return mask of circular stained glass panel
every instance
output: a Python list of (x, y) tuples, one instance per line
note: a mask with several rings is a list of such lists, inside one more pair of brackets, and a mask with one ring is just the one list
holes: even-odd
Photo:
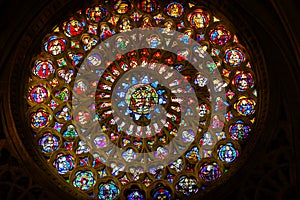
[[(257, 88), (255, 68), (247, 51), (225, 17), (216, 11), (207, 8), (199, 2), (170, 1), (164, 2), (154, 0), (144, 1), (113, 0), (109, 3), (101, 2), (82, 9), (53, 28), (40, 43), (40, 50), (32, 58), (26, 90), (26, 99), (28, 106), (27, 118), (41, 153), (45, 158), (45, 163), (76, 189), (95, 199), (114, 199), (125, 196), (129, 199), (153, 199), (192, 198), (220, 185), (227, 172), (236, 169), (236, 165), (243, 152), (255, 126), (258, 107)], [(81, 107), (83, 102), (89, 102)]]

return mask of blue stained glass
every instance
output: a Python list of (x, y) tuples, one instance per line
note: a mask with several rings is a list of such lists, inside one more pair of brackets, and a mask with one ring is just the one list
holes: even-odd
[(138, 84), (138, 81), (133, 75), (132, 79), (132, 83), (133, 85)]
[(157, 88), (158, 84), (158, 81), (156, 81), (150, 84), (153, 88)]
[(221, 172), (217, 163), (215, 163), (209, 164), (207, 163), (203, 165), (202, 166), (200, 169), (200, 175), (199, 173), (200, 179), (201, 177), (204, 181), (209, 182), (213, 181), (220, 177), (221, 176)]
[(117, 198), (120, 192), (120, 191), (116, 184), (114, 183), (116, 182), (111, 181), (107, 183), (103, 183), (99, 185), (99, 189), (98, 198), (101, 200), (112, 200)]
[(197, 147), (193, 147), (186, 155), (186, 158), (191, 160), (196, 161), (200, 160), (199, 149)]
[(45, 133), (39, 141), (39, 143), (41, 150), (45, 153), (53, 152), (54, 151), (58, 149), (59, 145), (59, 138), (54, 135), (50, 133)]
[(73, 185), (81, 190), (85, 191), (90, 189), (91, 188), (95, 185), (96, 181), (92, 172), (91, 171), (87, 171), (81, 172), (83, 171), (77, 171), (75, 175), (75, 179), (73, 181)]
[(242, 115), (247, 116), (245, 115), (250, 115), (255, 113), (255, 107), (256, 103), (253, 99), (247, 98), (240, 98), (238, 102), (235, 105), (236, 108), (238, 112)]
[(245, 56), (243, 52), (239, 49), (238, 48), (234, 49), (230, 49), (225, 52), (225, 62), (231, 66), (233, 67), (237, 67), (241, 65), (245, 60)]
[(75, 165), (75, 159), (72, 155), (68, 154), (66, 155), (62, 154), (58, 154), (56, 157), (56, 158), (53, 163), (53, 165), (57, 170), (59, 174), (65, 174), (74, 169)]
[(156, 200), (171, 200), (171, 196), (170, 191), (166, 190), (168, 189), (161, 188), (159, 189), (153, 194), (153, 198)]
[(144, 200), (144, 196), (143, 195), (140, 191), (136, 190), (133, 191), (128, 195), (127, 200)]
[(245, 123), (245, 122), (241, 120), (237, 120), (235, 124), (229, 126), (229, 132), (231, 136), (232, 139), (235, 140), (243, 140), (247, 138), (249, 133), (251, 130), (250, 126)]
[(160, 96), (161, 95), (167, 91), (163, 89), (164, 90), (159, 89), (161, 90), (157, 90), (157, 92)]
[(30, 115), (31, 121), (31, 126), (34, 128), (42, 128), (48, 125), (51, 119), (52, 119), (52, 115), (51, 115), (43, 109), (39, 109), (39, 110), (35, 112)]
[(221, 146), (218, 150), (218, 154), (219, 158), (221, 161), (229, 163), (234, 161), (237, 157), (239, 154), (238, 150), (233, 147), (232, 143), (228, 143), (226, 144)]

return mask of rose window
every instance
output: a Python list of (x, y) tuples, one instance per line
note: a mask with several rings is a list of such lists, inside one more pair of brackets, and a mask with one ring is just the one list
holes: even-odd
[(64, 19), (59, 23), (46, 35), (41, 43), (40, 51), (33, 55), (26, 87), (26, 99), (28, 106), (27, 118), (32, 130), (32, 137), (49, 168), (69, 184), (94, 199), (174, 199), (191, 198), (202, 195), (225, 182), (238, 166), (238, 162), (248, 144), (248, 140), (252, 137), (258, 108), (255, 71), (257, 66), (252, 66), (251, 58), (239, 38), (234, 27), (224, 16), (213, 10), (208, 9), (200, 3), (188, 3), (184, 1), (169, 1), (143, 0), (137, 1), (115, 0), (99, 2), (75, 12), (73, 16)]

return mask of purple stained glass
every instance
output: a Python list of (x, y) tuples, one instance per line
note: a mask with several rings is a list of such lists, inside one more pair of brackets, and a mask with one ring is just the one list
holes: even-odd
[(43, 103), (48, 99), (49, 95), (49, 93), (47, 89), (41, 84), (42, 85), (35, 86), (32, 88), (30, 90), (28, 99), (33, 102), (39, 103)]
[(103, 135), (95, 137), (94, 142), (95, 146), (98, 148), (103, 148), (107, 146), (107, 138)]
[(218, 164), (214, 162), (215, 163), (204, 163), (200, 168), (199, 177), (202, 179), (207, 182), (211, 182), (215, 180), (221, 176), (221, 172)]
[(134, 190), (127, 196), (127, 200), (144, 200), (145, 198), (143, 194), (138, 190)]
[(247, 138), (251, 130), (250, 126), (243, 121), (241, 120), (237, 120), (235, 123), (229, 126), (229, 132), (233, 140), (243, 140)]
[(59, 139), (58, 137), (54, 135), (49, 132), (45, 133), (44, 133), (42, 137), (38, 140), (40, 141), (38, 142), (41, 149), (44, 153), (49, 153), (54, 151), (58, 149), (59, 147)]

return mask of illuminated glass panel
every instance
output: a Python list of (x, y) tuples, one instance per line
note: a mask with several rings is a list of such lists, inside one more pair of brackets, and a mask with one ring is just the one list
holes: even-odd
[[(188, 198), (219, 185), (224, 174), (236, 168), (236, 162), (243, 153), (247, 141), (252, 135), (258, 109), (258, 96), (255, 72), (257, 66), (252, 66), (251, 58), (236, 34), (235, 30), (224, 16), (207, 8), (199, 2), (193, 4), (183, 1), (173, 1), (139, 0), (135, 1), (121, 0), (114, 0), (109, 3), (100, 1), (75, 13), (56, 25), (43, 39), (40, 44), (40, 51), (32, 56), (25, 98), (28, 104), (27, 119), (40, 152), (57, 174), (74, 187), (97, 199), (116, 199), (121, 195), (131, 199), (171, 199), (178, 196)], [(164, 166), (154, 162), (146, 172), (143, 168), (131, 166), (128, 172), (124, 172), (127, 165), (140, 158), (140, 153), (153, 152), (152, 156), (140, 160), (164, 160), (184, 147), (177, 145), (169, 149), (165, 146), (178, 137), (184, 144), (192, 143), (183, 155)], [(131, 46), (133, 40), (116, 34), (129, 33), (135, 28), (151, 31), (146, 37), (148, 48), (127, 51)], [(100, 44), (104, 44), (105, 48), (121, 52), (113, 62), (107, 62), (108, 55), (92, 52)], [(108, 157), (114, 158), (115, 152), (109, 148), (110, 142), (124, 150), (122, 154), (123, 163), (112, 162), (106, 163)], [(83, 94), (94, 99), (93, 103), (75, 113), (72, 109), (78, 107), (78, 97)], [(197, 71), (189, 61), (195, 54), (204, 59), (213, 58), (198, 66), (209, 70)], [(164, 45), (175, 47), (179, 42), (191, 48), (179, 49), (175, 54), (159, 48)], [(85, 81), (78, 70), (94, 71), (98, 80)], [(128, 74), (140, 67), (157, 72), (162, 78), (149, 74), (135, 73), (129, 77)], [(87, 131), (90, 119), (99, 123), (102, 133), (97, 135), (94, 131)], [(187, 126), (188, 121), (184, 120), (184, 116), (199, 117), (195, 130)], [(197, 99), (183, 98), (177, 94), (191, 92), (196, 94)], [(219, 93), (225, 89), (226, 97), (218, 96), (212, 101), (211, 92)], [(115, 114), (119, 112), (132, 119), (131, 125)], [(169, 69), (179, 73), (184, 79), (173, 79)], [(196, 107), (196, 113), (189, 108), (183, 109), (182, 104), (186, 102)], [(93, 152), (93, 148), (103, 149), (104, 155)], [(92, 141), (88, 143), (79, 138), (83, 134)], [(106, 40), (115, 36), (113, 44), (105, 44)], [(159, 33), (152, 34), (153, 27), (159, 27)], [(163, 120), (153, 122), (157, 116), (165, 116)], [(176, 32), (183, 33), (177, 38), (172, 38)], [(196, 41), (200, 46), (192, 46), (192, 40)], [(223, 115), (212, 114), (223, 111)], [(217, 72), (221, 74), (221, 78), (216, 77)], [(133, 181), (137, 187), (130, 187)], [(161, 78), (167, 83), (162, 85)]]

